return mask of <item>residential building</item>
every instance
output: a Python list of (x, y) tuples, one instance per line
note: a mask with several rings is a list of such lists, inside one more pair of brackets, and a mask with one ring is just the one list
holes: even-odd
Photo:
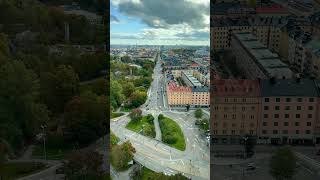
[(260, 95), (259, 80), (235, 80), (229, 79), (227, 80), (212, 80), (211, 83), (211, 126), (213, 137), (214, 143), (240, 143), (241, 139), (246, 135), (251, 135), (256, 137), (258, 130), (257, 130), (260, 113), (260, 102)]
[(168, 103), (171, 106), (183, 106), (192, 104), (192, 96), (193, 98), (192, 92), (192, 88), (190, 87), (183, 86), (179, 86), (174, 82), (169, 82), (166, 88)]
[(250, 33), (233, 33), (232, 40), (232, 52), (236, 60), (236, 65), (244, 72), (247, 79), (258, 79), (256, 78), (264, 79), (268, 79), (272, 77), (279, 78), (285, 78), (287, 79), (292, 77), (293, 73), (286, 64), (282, 62), (279, 58), (277, 54), (273, 53), (254, 36)]
[(305, 79), (280, 79), (278, 80), (273, 79), (269, 80), (261, 80), (261, 114), (259, 124), (259, 143), (286, 144), (311, 144), (315, 143), (314, 132), (315, 134), (315, 127), (317, 120), (317, 109), (318, 101), (317, 103), (318, 92), (313, 80)]

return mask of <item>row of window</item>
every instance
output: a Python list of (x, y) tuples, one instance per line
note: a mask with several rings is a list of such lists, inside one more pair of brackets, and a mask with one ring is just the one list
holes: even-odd
[[(224, 128), (228, 127), (228, 123), (224, 122), (223, 125)], [(232, 123), (231, 126), (232, 127), (237, 127), (237, 124), (236, 123)], [(255, 127), (255, 123), (250, 123), (250, 127)], [(214, 127), (218, 127), (218, 123), (216, 121), (214, 124)], [(244, 128), (245, 124), (246, 123), (241, 123), (241, 128)]]
[[(226, 130), (223, 130), (221, 131), (223, 135), (229, 135), (230, 134), (235, 135), (237, 131), (239, 134), (244, 134), (245, 131), (243, 130), (238, 131), (234, 130), (228, 130), (230, 131)], [(249, 130), (249, 134), (252, 135), (255, 133), (255, 130)], [(213, 130), (213, 134), (218, 134), (218, 130)]]
[[(292, 106), (285, 106), (284, 110), (290, 110)], [(294, 110), (302, 110), (302, 106), (296, 106), (296, 109)], [(280, 106), (274, 106), (274, 110), (280, 110)], [(314, 110), (314, 106), (308, 106), (308, 110)], [(264, 110), (269, 110), (269, 106), (264, 106)]]
[[(255, 106), (247, 107), (242, 106), (241, 109), (243, 111), (250, 109), (250, 110), (254, 110), (257, 108)], [(234, 111), (238, 110), (237, 109), (237, 107), (235, 106), (231, 107), (233, 108), (227, 107), (223, 107), (224, 112), (225, 111), (229, 111), (227, 110), (232, 109)], [(219, 110), (219, 107), (220, 106), (215, 106), (214, 108), (215, 110)], [(221, 107), (220, 107), (221, 110), (223, 108)]]
[[(275, 130), (270, 131), (273, 133), (271, 134), (280, 134), (278, 133), (282, 132), (282, 134), (288, 134), (289, 131), (287, 130), (281, 130), (283, 131)], [(295, 134), (300, 134), (304, 131), (297, 130), (295, 130)], [(268, 130), (262, 130), (262, 134), (268, 134), (269, 133)], [(305, 134), (311, 134), (311, 130), (305, 130), (305, 132), (304, 130)]]
[[(273, 114), (273, 118), (277, 118), (276, 119), (280, 118), (280, 114)], [(295, 118), (301, 118), (301, 114), (295, 114)], [(290, 115), (288, 114), (284, 114), (284, 118), (290, 118)], [(269, 118), (269, 114), (264, 114), (263, 117), (265, 118)], [(307, 117), (309, 118), (313, 118), (313, 115), (312, 114), (308, 114)]]
[[(227, 118), (232, 117), (232, 119), (237, 119), (237, 115), (235, 114), (229, 115), (231, 114), (227, 115), (229, 114), (224, 114), (223, 117), (225, 119), (229, 119)], [(249, 119), (254, 119), (255, 117), (255, 115), (251, 115), (245, 116), (247, 115), (243, 114), (242, 113), (241, 118), (244, 119), (247, 117), (251, 118)], [(218, 114), (214, 114), (214, 118), (217, 119), (219, 118), (219, 115)]]
[[(292, 102), (292, 99), (295, 99), (293, 98), (285, 98), (285, 102)], [(303, 98), (294, 98), (296, 99), (296, 102), (303, 102)], [(274, 98), (274, 101), (277, 102), (281, 102), (281, 98)], [(272, 98), (264, 98), (264, 102), (270, 102), (270, 99)], [(308, 98), (309, 102), (315, 102), (315, 98), (309, 98), (309, 100)]]
[[(284, 127), (285, 126), (289, 126), (289, 122), (283, 122)], [(311, 126), (313, 124), (310, 122), (306, 122), (307, 127), (308, 126)], [(279, 123), (278, 122), (274, 122), (273, 125), (274, 126), (279, 126)], [(295, 122), (294, 125), (296, 126), (300, 126), (300, 122)], [(268, 126), (268, 122), (263, 122), (263, 126)]]

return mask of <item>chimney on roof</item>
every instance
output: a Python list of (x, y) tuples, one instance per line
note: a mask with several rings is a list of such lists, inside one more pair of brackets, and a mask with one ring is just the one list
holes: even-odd
[(270, 80), (270, 82), (273, 86), (276, 82), (276, 81), (275, 77), (271, 77)]

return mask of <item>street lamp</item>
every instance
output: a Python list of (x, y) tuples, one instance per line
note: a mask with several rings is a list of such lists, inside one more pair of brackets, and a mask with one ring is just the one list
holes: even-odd
[(43, 133), (43, 140), (44, 154), (44, 159), (47, 160), (46, 151), (46, 142), (45, 138), (46, 140), (45, 128), (48, 126), (44, 125), (41, 125), (41, 126)]

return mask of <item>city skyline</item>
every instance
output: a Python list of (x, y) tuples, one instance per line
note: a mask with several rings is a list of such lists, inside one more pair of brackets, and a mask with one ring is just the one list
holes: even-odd
[[(157, 1), (133, 0), (111, 0), (110, 5), (111, 12), (110, 19), (111, 24), (110, 29), (110, 44), (115, 45), (187, 45), (208, 46), (210, 41), (209, 33), (210, 27), (210, 19), (209, 0), (203, 0), (199, 1), (193, 0), (180, 0), (172, 2), (167, 0), (156, 2)], [(162, 11), (161, 9), (166, 9), (166, 11)]]

